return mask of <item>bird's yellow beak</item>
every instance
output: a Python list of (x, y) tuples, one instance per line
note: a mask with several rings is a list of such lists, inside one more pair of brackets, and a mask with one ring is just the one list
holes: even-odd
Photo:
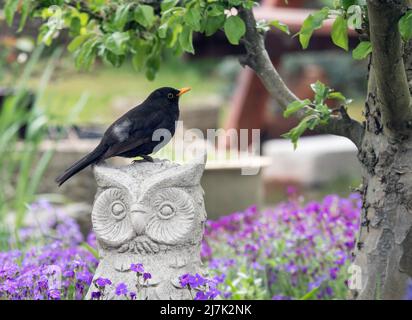
[(179, 94), (178, 92), (177, 96), (180, 96), (187, 92), (191, 90), (191, 88), (189, 87), (186, 87), (179, 89)]

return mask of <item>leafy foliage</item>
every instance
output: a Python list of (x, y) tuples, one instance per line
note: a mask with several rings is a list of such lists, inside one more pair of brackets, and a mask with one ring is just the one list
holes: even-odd
[(346, 51), (348, 50), (348, 28), (355, 29), (361, 29), (363, 20), (364, 13), (366, 9), (366, 2), (363, 0), (339, 0), (334, 2), (334, 7), (325, 7), (313, 13), (306, 18), (303, 23), (301, 29), (298, 33), (300, 42), (303, 49), (307, 48), (314, 31), (321, 28), (326, 20), (334, 18), (335, 19), (332, 25), (331, 38), (333, 43)]
[(180, 55), (185, 52), (194, 54), (193, 39), (193, 32), (200, 32), (209, 37), (220, 30), (224, 31), (229, 42), (234, 45), (238, 45), (246, 30), (245, 23), (239, 16), (236, 8), (244, 8), (251, 9), (254, 4), (252, 0), (241, 1), (237, 0), (185, 0), (181, 1), (169, 0), (149, 3), (144, 1), (118, 0), (108, 1), (97, 0), (83, 1), (55, 0), (51, 1), (13, 0), (7, 0), (5, 7), (5, 13), (8, 24), (11, 25), (17, 11), (21, 16), (20, 22), (22, 28), (29, 14), (35, 17), (40, 17), (43, 21), (37, 41), (50, 45), (63, 29), (68, 30), (69, 34), (73, 39), (67, 48), (74, 53), (76, 67), (88, 70), (97, 58), (116, 67), (120, 66), (128, 57), (132, 57), (133, 65), (137, 70), (144, 70), (149, 80), (154, 78), (165, 53), (170, 52), (175, 55)]
[(329, 121), (332, 111), (326, 103), (326, 100), (333, 99), (341, 101), (345, 104), (349, 104), (352, 100), (347, 100), (342, 93), (335, 91), (319, 81), (310, 85), (315, 95), (312, 102), (308, 99), (295, 101), (288, 105), (286, 109), (283, 113), (284, 117), (288, 117), (300, 111), (304, 111), (305, 116), (296, 127), (292, 129), (287, 133), (282, 136), (291, 140), (296, 150), (297, 142), (300, 137), (307, 129), (311, 130), (315, 129), (319, 125), (324, 125)]

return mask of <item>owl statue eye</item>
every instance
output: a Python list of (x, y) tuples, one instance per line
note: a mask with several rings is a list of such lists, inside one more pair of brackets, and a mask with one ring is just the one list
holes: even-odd
[(159, 191), (152, 197), (150, 207), (154, 209), (149, 215), (146, 227), (146, 233), (148, 237), (157, 242), (168, 244), (177, 244), (188, 236), (192, 231), (194, 227), (194, 223), (195, 211), (192, 197), (186, 192), (178, 188), (168, 188)]
[(102, 192), (95, 201), (94, 208), (92, 215), (92, 220), (96, 236), (107, 244), (116, 246), (122, 244), (129, 239), (133, 237), (134, 233), (130, 220), (129, 212), (130, 210), (128, 204), (130, 201), (126, 191), (118, 188), (111, 188)]
[(172, 93), (168, 93), (168, 97), (169, 99), (173, 99), (174, 98), (174, 94)]
[(173, 217), (175, 213), (175, 210), (171, 204), (163, 204), (159, 211), (160, 217), (163, 219), (169, 219)]
[(125, 205), (120, 201), (116, 201), (112, 203), (111, 207), (111, 211), (115, 219), (119, 220), (123, 219), (127, 212), (126, 209)]

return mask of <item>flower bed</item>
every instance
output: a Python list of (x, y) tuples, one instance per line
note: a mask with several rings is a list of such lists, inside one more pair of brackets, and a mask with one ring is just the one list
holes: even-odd
[(310, 202), (303, 206), (295, 195), (289, 202), (261, 212), (252, 206), (244, 212), (231, 214), (216, 221), (208, 221), (202, 253), (204, 259), (208, 260), (212, 273), (225, 278), (224, 296), (233, 299), (299, 299), (303, 298), (334, 299), (344, 299), (347, 293), (348, 267), (350, 263), (351, 252), (355, 244), (355, 237), (358, 227), (361, 203), (358, 195), (353, 194), (348, 198), (340, 198), (335, 195), (326, 196), (321, 202)]
[[(210, 273), (206, 279), (198, 275), (181, 275), (181, 285), (189, 290), (196, 289), (195, 299), (211, 299), (219, 297), (225, 299), (344, 299), (347, 292), (347, 271), (359, 223), (360, 201), (358, 195), (351, 195), (348, 199), (332, 195), (325, 197), (322, 201), (303, 204), (299, 197), (292, 194), (290, 200), (273, 208), (260, 211), (255, 207), (223, 217), (216, 221), (208, 221), (202, 246), (202, 258), (209, 267)], [(7, 238), (7, 245), (0, 254), (0, 299), (83, 299), (92, 282), (92, 277), (98, 261), (93, 234), (84, 240), (76, 223), (61, 212), (54, 209), (46, 202), (35, 204), (51, 212), (51, 220), (40, 228), (26, 228), (18, 232), (18, 241)], [(113, 284), (119, 288), (119, 295), (135, 298), (134, 288), (125, 288), (119, 284)], [(101, 298), (101, 290), (96, 290), (95, 298)], [(104, 285), (111, 283), (108, 278)], [(135, 267), (140, 267), (137, 260)], [(135, 270), (138, 274), (143, 270)]]

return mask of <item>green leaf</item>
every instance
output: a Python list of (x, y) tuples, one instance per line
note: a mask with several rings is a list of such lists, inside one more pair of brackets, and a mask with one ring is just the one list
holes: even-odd
[(405, 13), (405, 15), (400, 19), (399, 24), (399, 29), (403, 40), (406, 41), (407, 41), (412, 38), (412, 10), (410, 10)]
[(315, 104), (321, 104), (324, 102), (328, 95), (330, 91), (330, 88), (318, 80), (316, 83), (313, 83), (310, 85), (315, 94), (315, 98), (314, 100)]
[(225, 9), (222, 5), (218, 4), (212, 4), (207, 7), (207, 15), (210, 16), (220, 16), (224, 14), (224, 9)]
[(331, 36), (334, 44), (342, 48), (346, 51), (348, 51), (348, 37), (347, 24), (347, 20), (341, 16), (338, 16), (335, 20), (332, 26)]
[(226, 36), (231, 44), (236, 45), (238, 45), (241, 38), (245, 33), (246, 31), (245, 23), (244, 22), (240, 17), (236, 16), (230, 16), (226, 21), (224, 25), (224, 29)]
[(290, 33), (289, 26), (277, 20), (273, 20), (270, 24), (279, 30), (289, 35)]
[(169, 24), (165, 23), (161, 25), (158, 29), (158, 34), (159, 38), (163, 39), (166, 38), (167, 35), (168, 25)]
[(353, 51), (352, 54), (353, 58), (359, 60), (366, 58), (372, 51), (372, 45), (370, 41), (361, 41)]
[(146, 76), (148, 79), (148, 80), (152, 81), (156, 78), (155, 77), (160, 65), (160, 56), (158, 55), (154, 55), (148, 59), (147, 65)]
[(351, 6), (356, 4), (358, 2), (355, 0), (342, 0), (342, 7), (346, 10)]
[(314, 297), (315, 295), (318, 291), (320, 287), (316, 287), (310, 291), (304, 295), (304, 296), (299, 299), (300, 300), (308, 300)]
[(26, 23), (28, 17), (30, 13), (31, 1), (29, 0), (24, 0), (21, 7), (21, 16), (20, 18), (18, 32), (21, 32), (23, 29)]
[(74, 38), (67, 47), (69, 52), (73, 52), (79, 48), (91, 35), (92, 34), (87, 34), (85, 35), (81, 35)]
[(125, 54), (127, 47), (127, 41), (129, 41), (129, 34), (126, 32), (114, 32), (114, 33), (105, 37), (105, 39), (104, 44), (106, 48), (112, 52), (117, 55), (121, 55)]
[(138, 71), (142, 70), (143, 67), (147, 59), (147, 57), (150, 51), (150, 45), (147, 43), (143, 41), (139, 40), (139, 41), (135, 43), (135, 47), (134, 48), (135, 52), (132, 59), (132, 63), (134, 68)]
[(282, 135), (284, 137), (290, 139), (293, 144), (294, 148), (295, 149), (296, 149), (298, 140), (300, 137), (308, 128), (312, 129), (320, 122), (319, 118), (313, 115), (310, 115), (301, 120), (301, 122), (287, 133)]
[(288, 105), (286, 109), (283, 113), (283, 116), (287, 118), (288, 117), (295, 113), (306, 106), (312, 102), (308, 99), (304, 99), (306, 100), (298, 100), (293, 102)]
[(215, 16), (208, 16), (207, 19), (204, 20), (204, 28), (205, 34), (206, 36), (210, 36), (217, 32), (223, 25), (225, 20), (225, 15), (221, 14), (223, 15)]
[(161, 2), (161, 11), (164, 12), (174, 7), (178, 2), (178, 0), (165, 0)]
[(198, 7), (194, 7), (187, 9), (187, 10), (184, 16), (184, 21), (195, 31), (199, 32), (201, 29), (201, 15), (200, 8)]
[(79, 18), (77, 17), (73, 17), (71, 20), (70, 25), (70, 29), (71, 33), (75, 35), (80, 33), (81, 27), (81, 23)]
[(191, 28), (187, 26), (185, 26), (180, 34), (179, 39), (180, 44), (185, 51), (190, 53), (194, 54), (193, 42), (192, 37), (193, 32)]
[(174, 47), (179, 38), (179, 36), (183, 29), (183, 27), (182, 25), (178, 23), (179, 24), (174, 24), (172, 29), (171, 27), (171, 31), (173, 32), (169, 32), (167, 36), (167, 45), (170, 47)]
[(4, 7), (4, 11), (6, 19), (8, 26), (12, 26), (14, 18), (14, 16), (17, 10), (18, 6), (20, 0), (7, 0)]
[(340, 92), (334, 91), (336, 92), (330, 92), (327, 97), (329, 99), (340, 100), (345, 102), (345, 104), (347, 104), (351, 102), (350, 98), (349, 100)]
[(315, 30), (321, 28), (322, 25), (324, 21), (328, 18), (329, 12), (329, 8), (326, 7), (310, 15), (305, 19), (299, 32), (299, 40), (301, 44), (303, 49), (305, 49), (308, 47), (310, 39), (312, 35)]
[(147, 28), (151, 27), (153, 24), (156, 18), (155, 16), (153, 7), (152, 7), (148, 5), (139, 5), (136, 9), (134, 14), (134, 18), (138, 23)]
[(125, 58), (125, 55), (118, 55), (108, 50), (107, 49), (104, 53), (103, 57), (106, 62), (109, 62), (112, 66), (116, 67), (120, 67), (122, 64)]
[(93, 38), (86, 41), (85, 41), (83, 45), (79, 47), (79, 50), (76, 50), (75, 57), (75, 61), (76, 67), (81, 68), (88, 70), (92, 65), (95, 59), (96, 53), (96, 47), (99, 42), (96, 38)]
[(129, 18), (129, 9), (130, 11), (131, 4), (125, 4), (117, 7), (114, 18), (114, 24), (118, 30), (123, 30), (124, 27), (127, 22), (128, 22)]

